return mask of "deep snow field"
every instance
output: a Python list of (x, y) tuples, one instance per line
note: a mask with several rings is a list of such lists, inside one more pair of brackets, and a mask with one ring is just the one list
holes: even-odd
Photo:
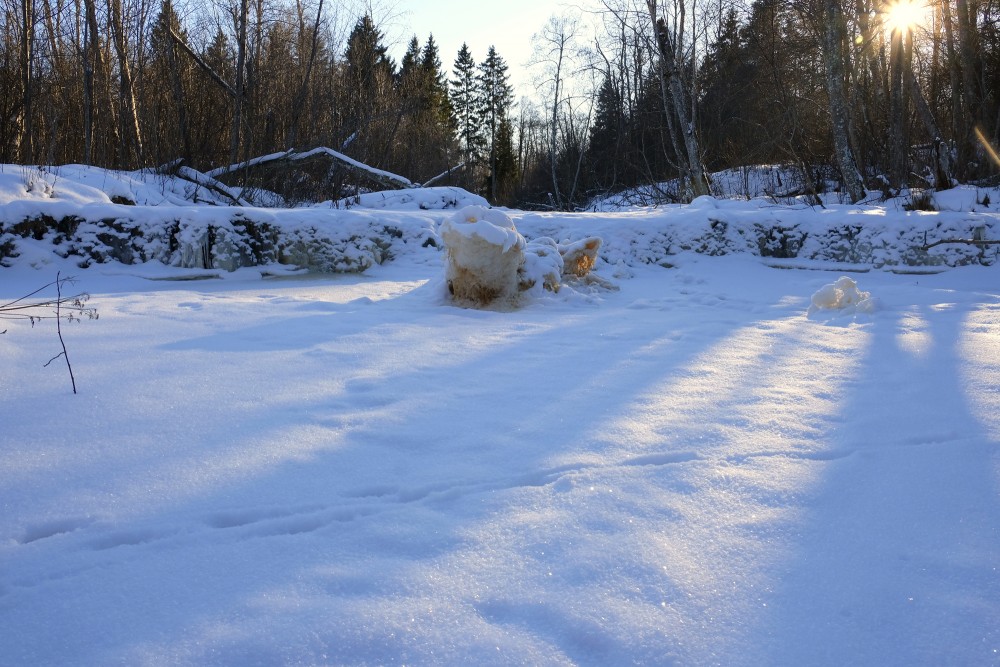
[[(842, 275), (835, 272), (767, 267), (760, 258), (678, 255), (675, 268), (637, 267), (611, 291), (579, 285), (539, 297), (514, 312), (465, 310), (443, 300), (441, 255), (431, 250), (355, 275), (270, 278), (243, 269), (223, 280), (164, 281), (149, 267), (100, 266), (74, 272), (101, 318), (63, 326), (80, 393), (73, 396), (63, 360), (42, 367), (59, 349), (53, 322), (7, 322), (0, 343), (0, 665), (947, 665), (1000, 665), (1000, 284), (996, 267), (964, 267), (926, 276), (873, 271), (851, 275), (879, 304), (873, 313), (827, 310), (807, 315), (811, 296)], [(0, 270), (0, 303), (19, 296), (73, 267), (54, 262), (43, 271), (23, 264)]]
[[(17, 238), (19, 256), (0, 269), (0, 306), (62, 276), (74, 275), (101, 317), (62, 325), (79, 392), (73, 390), (61, 352), (54, 322), (0, 321), (0, 467), (0, 666), (499, 665), (1000, 665), (1000, 267), (988, 266), (890, 268), (905, 244), (957, 237), (977, 228), (994, 238), (1000, 193), (958, 188), (933, 195), (941, 213), (909, 213), (898, 204), (813, 207), (702, 199), (689, 206), (572, 215), (509, 213), (525, 236), (604, 237), (598, 284), (569, 284), (556, 294), (536, 289), (517, 310), (463, 310), (445, 298), (443, 252), (422, 242), (453, 212), (433, 209), (457, 200), (446, 188), (373, 195), (356, 210), (252, 211), (276, 223), (332, 231), (357, 221), (399, 225), (393, 261), (348, 275), (187, 269), (180, 251), (173, 265), (104, 263), (81, 269), (44, 241)], [(189, 184), (70, 166), (53, 171), (0, 165), (0, 221), (17, 221), (37, 210), (54, 217), (208, 220), (226, 230), (234, 209), (191, 205), (205, 195)], [(773, 261), (745, 253), (716, 257), (676, 251), (718, 221), (728, 222), (725, 252), (746, 243), (746, 231), (776, 222), (806, 232), (811, 260)], [(821, 231), (848, 223), (885, 248), (883, 269), (824, 261)], [(851, 306), (833, 286), (844, 276), (872, 297)], [(982, 251), (972, 246), (943, 245), (934, 250), (959, 265)]]

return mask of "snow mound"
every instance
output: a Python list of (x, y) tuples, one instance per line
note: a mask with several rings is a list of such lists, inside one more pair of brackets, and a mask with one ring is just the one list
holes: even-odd
[(690, 202), (689, 207), (693, 209), (714, 209), (718, 208), (718, 202), (712, 195), (703, 195), (697, 197)]
[(825, 285), (812, 295), (809, 314), (821, 311), (839, 311), (846, 314), (851, 313), (873, 313), (877, 308), (877, 302), (869, 292), (859, 290), (855, 281), (849, 277), (843, 276), (833, 283)]

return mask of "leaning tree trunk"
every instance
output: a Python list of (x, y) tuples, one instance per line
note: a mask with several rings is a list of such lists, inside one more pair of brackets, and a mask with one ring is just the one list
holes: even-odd
[(906, 74), (909, 79), (909, 90), (918, 116), (931, 140), (935, 183), (935, 189), (942, 190), (952, 187), (953, 176), (950, 149), (944, 140), (932, 111), (920, 88), (912, 68), (908, 68)]
[(845, 29), (843, 12), (839, 0), (825, 0), (825, 24), (823, 52), (836, 157), (845, 189), (853, 204), (865, 198), (864, 182), (852, 148), (850, 113), (844, 84), (845, 80), (846, 58), (844, 50)]
[(692, 197), (710, 194), (709, 183), (702, 161), (699, 141), (694, 123), (688, 112), (688, 102), (681, 77), (682, 59), (663, 19), (657, 17), (657, 0), (647, 0), (647, 8), (656, 32), (656, 41), (659, 58), (665, 69), (666, 81), (672, 103), (672, 109), (665, 109), (666, 114), (673, 113), (683, 140), (683, 152), (681, 161), (685, 169), (684, 179), (688, 184)]

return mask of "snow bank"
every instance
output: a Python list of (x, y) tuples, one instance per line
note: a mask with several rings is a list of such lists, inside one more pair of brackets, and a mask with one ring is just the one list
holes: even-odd
[[(155, 261), (175, 267), (231, 270), (280, 262), (322, 272), (359, 271), (403, 254), (434, 263), (443, 244), (438, 229), (455, 211), (476, 207), (477, 222), (465, 231), (479, 230), (486, 241), (506, 245), (521, 236), (528, 241), (551, 238), (562, 251), (573, 244), (600, 237), (600, 254), (586, 270), (614, 267), (615, 275), (627, 275), (628, 268), (647, 264), (672, 265), (674, 255), (691, 252), (710, 256), (744, 254), (770, 259), (868, 268), (953, 267), (974, 264), (996, 264), (1000, 246), (983, 242), (1000, 239), (1000, 221), (995, 213), (1000, 192), (969, 188), (933, 193), (935, 203), (946, 211), (906, 211), (898, 201), (875, 205), (780, 205), (763, 198), (744, 201), (702, 196), (690, 204), (631, 209), (600, 213), (540, 213), (490, 209), (486, 200), (457, 188), (417, 188), (363, 194), (348, 201), (290, 209), (232, 206), (241, 193), (220, 189), (209, 176), (193, 174), (189, 179), (146, 172), (115, 172), (76, 165), (53, 168), (0, 165), (0, 266), (29, 258), (36, 263), (47, 254), (77, 258), (80, 266), (109, 262), (133, 264)], [(526, 284), (554, 284), (550, 278), (564, 272), (542, 240), (537, 254), (528, 242), (522, 272)]]

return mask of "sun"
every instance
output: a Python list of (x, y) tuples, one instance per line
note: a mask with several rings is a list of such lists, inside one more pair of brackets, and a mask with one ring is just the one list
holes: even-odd
[(885, 26), (892, 32), (908, 32), (924, 21), (927, 10), (926, 3), (915, 0), (897, 0), (887, 6), (883, 12)]

